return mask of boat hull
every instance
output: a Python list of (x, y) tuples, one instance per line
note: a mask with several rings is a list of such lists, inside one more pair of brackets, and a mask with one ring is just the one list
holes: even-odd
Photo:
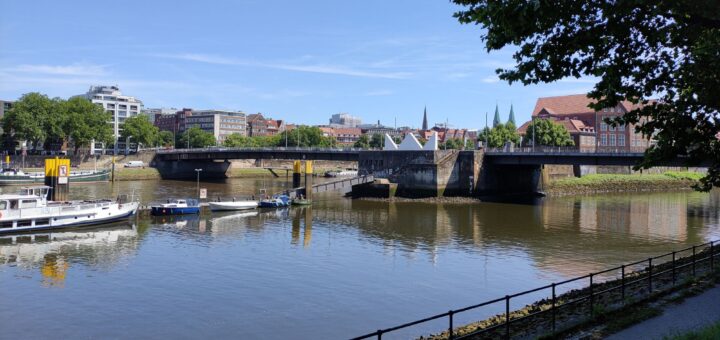
[[(104, 209), (97, 211), (83, 211), (81, 208), (74, 212), (42, 216), (28, 217), (17, 221), (29, 222), (30, 225), (22, 226), (18, 223), (12, 227), (1, 227), (5, 224), (12, 223), (12, 220), (4, 219), (0, 219), (0, 235), (18, 233), (64, 229), (68, 229), (81, 227), (94, 226), (116, 222), (124, 220), (136, 214), (139, 205), (136, 201), (122, 204), (113, 203), (109, 205)], [(39, 221), (46, 221), (49, 223), (38, 225)]]
[(152, 206), (151, 209), (151, 214), (155, 216), (178, 215), (199, 214), (200, 210), (199, 206), (189, 207), (172, 207)]
[(254, 201), (247, 201), (233, 202), (230, 201), (226, 202), (208, 202), (211, 211), (230, 211), (243, 210), (254, 209), (258, 207), (258, 203)]
[[(25, 175), (4, 175), (0, 174), (0, 186), (18, 185), (39, 184), (44, 183), (44, 176), (31, 175), (27, 174)], [(70, 183), (95, 182), (100, 182), (109, 181), (110, 177), (110, 171), (99, 171), (93, 173), (74, 175), (68, 177)]]

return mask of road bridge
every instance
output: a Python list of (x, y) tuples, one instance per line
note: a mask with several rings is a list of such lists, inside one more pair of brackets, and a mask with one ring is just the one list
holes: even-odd
[(205, 161), (209, 160), (218, 161), (239, 159), (294, 160), (317, 160), (340, 161), (356, 161), (358, 160), (361, 149), (347, 148), (313, 148), (293, 147), (285, 148), (281, 147), (267, 148), (235, 148), (213, 147), (211, 148), (185, 149), (163, 150), (158, 151), (155, 158), (158, 161)]

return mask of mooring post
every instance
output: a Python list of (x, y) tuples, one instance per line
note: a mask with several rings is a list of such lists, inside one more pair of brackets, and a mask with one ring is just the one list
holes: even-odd
[(309, 202), (313, 201), (312, 200), (313, 182), (313, 176), (312, 178), (313, 172), (312, 161), (308, 160), (306, 161), (305, 162), (305, 199)]
[(302, 161), (297, 160), (293, 161), (293, 167), (292, 188), (296, 188), (300, 187), (301, 183), (301, 162)]

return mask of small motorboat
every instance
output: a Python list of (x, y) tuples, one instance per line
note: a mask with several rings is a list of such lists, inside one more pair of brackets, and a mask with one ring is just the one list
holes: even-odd
[(174, 200), (168, 200), (167, 203), (162, 204), (151, 207), (151, 214), (155, 216), (170, 215), (198, 214), (200, 209), (199, 206), (198, 201), (194, 199), (176, 199)]
[(285, 195), (276, 195), (271, 198), (261, 200), (259, 203), (259, 207), (264, 208), (271, 208), (286, 207), (290, 205), (290, 200), (289, 196)]
[(230, 211), (239, 210), (254, 209), (258, 207), (258, 202), (254, 201), (219, 201), (217, 202), (208, 202), (211, 211)]

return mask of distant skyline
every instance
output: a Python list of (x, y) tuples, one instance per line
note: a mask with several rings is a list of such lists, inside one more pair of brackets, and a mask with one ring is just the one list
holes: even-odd
[(513, 67), (512, 50), (485, 53), (478, 26), (461, 25), (451, 15), (459, 8), (447, 1), (414, 0), (349, 2), (333, 1), (239, 1), (211, 2), (127, 1), (111, 6), (95, 1), (80, 0), (69, 3), (53, 1), (5, 1), (0, 3), (3, 19), (0, 23), (0, 99), (15, 100), (24, 93), (36, 91), (55, 97), (66, 97), (85, 93), (91, 85), (118, 85), (124, 94), (138, 97), (148, 108), (163, 107), (240, 110), (306, 124), (326, 124), (333, 113), (347, 112), (369, 123), (380, 121), (388, 125), (420, 127), (426, 105), (429, 126), (448, 121), (451, 127), (483, 128), (487, 111), (491, 122), (497, 103), (504, 123), (507, 119), (512, 102), (518, 124), (529, 120), (537, 97), (584, 93), (592, 88), (594, 79), (569, 79), (550, 84), (527, 86), (499, 81), (494, 71), (497, 67)]

